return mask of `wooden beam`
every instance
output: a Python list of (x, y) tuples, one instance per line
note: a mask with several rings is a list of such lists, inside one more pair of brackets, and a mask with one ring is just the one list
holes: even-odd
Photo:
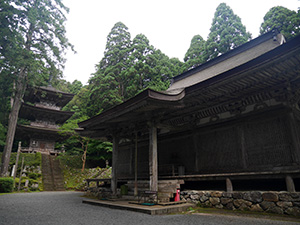
[(113, 195), (116, 195), (117, 193), (117, 169), (118, 153), (119, 141), (119, 137), (117, 135), (113, 135), (113, 144), (112, 161), (112, 171), (111, 186), (111, 190)]
[(150, 190), (153, 191), (158, 191), (158, 164), (157, 145), (157, 129), (154, 125), (150, 125), (149, 132), (149, 166), (150, 184)]

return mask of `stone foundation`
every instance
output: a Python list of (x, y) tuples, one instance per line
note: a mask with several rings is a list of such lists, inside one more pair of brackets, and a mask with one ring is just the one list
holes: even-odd
[[(112, 193), (110, 189), (111, 188), (107, 188), (99, 187), (100, 188), (94, 187), (90, 187), (85, 190), (85, 192), (86, 196), (98, 198), (98, 199), (109, 198), (113, 197)], [(117, 195), (121, 196), (120, 195), (120, 190), (117, 190)]]
[(263, 192), (259, 191), (239, 192), (234, 192), (210, 191), (203, 191), (187, 190), (181, 192), (181, 200), (185, 200), (199, 205), (203, 207), (210, 207), (222, 209), (236, 210), (251, 211), (273, 213), (280, 214), (284, 214), (296, 216), (300, 216), (300, 192)]

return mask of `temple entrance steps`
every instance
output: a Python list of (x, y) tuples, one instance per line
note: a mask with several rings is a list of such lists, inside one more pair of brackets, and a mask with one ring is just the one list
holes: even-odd
[[(177, 191), (177, 189), (180, 189), (180, 184), (184, 184), (184, 180), (159, 180), (158, 183), (158, 194), (157, 192), (158, 201), (161, 203), (169, 202), (174, 200), (175, 195)], [(140, 180), (137, 182), (137, 186), (138, 192), (141, 192), (149, 190), (149, 181), (145, 180)], [(134, 194), (135, 181), (128, 181), (126, 185), (128, 186), (128, 196), (125, 197), (133, 198)]]
[(46, 191), (64, 191), (64, 181), (62, 172), (60, 167), (59, 160), (54, 156), (47, 154), (42, 154), (42, 172), (43, 190)]

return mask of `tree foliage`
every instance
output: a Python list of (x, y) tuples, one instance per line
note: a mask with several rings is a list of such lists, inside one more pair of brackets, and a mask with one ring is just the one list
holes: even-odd
[(196, 35), (192, 38), (190, 46), (188, 50), (185, 55), (184, 59), (185, 65), (185, 70), (193, 69), (194, 68), (205, 62), (206, 59), (205, 54), (205, 47), (206, 43), (204, 39), (199, 35)]
[(1, 1), (0, 16), (0, 24), (3, 25), (3, 35), (1, 35), (0, 46), (1, 74), (11, 78), (13, 84), (10, 85), (14, 87), (12, 91), (13, 103), (10, 113), (6, 142), (2, 159), (1, 171), (1, 175), (5, 175), (7, 172), (10, 155), (12, 148), (18, 115), (24, 93), (27, 85), (41, 85), (47, 83), (50, 77), (60, 77), (64, 62), (63, 53), (66, 48), (72, 47), (65, 36), (65, 30), (64, 23), (66, 19), (64, 14), (69, 11), (60, 0), (5, 0)]
[[(78, 126), (78, 123), (89, 118), (87, 116), (83, 116), (79, 118), (72, 118), (60, 127), (60, 134), (66, 137), (66, 140), (63, 142), (64, 148), (69, 155), (82, 155), (82, 172), (85, 167), (86, 161), (95, 162), (93, 161), (98, 161), (98, 164), (102, 160), (108, 160), (111, 158), (112, 144), (108, 142), (103, 142), (98, 140), (94, 140), (89, 138), (80, 136), (75, 130)], [(75, 117), (77, 116), (75, 112)]]
[(297, 35), (300, 33), (300, 10), (298, 10), (298, 12), (293, 11), (281, 6), (276, 6), (278, 7), (273, 7), (268, 11), (264, 17), (264, 21), (261, 25), (260, 30), (260, 34), (263, 34), (272, 30), (277, 27), (285, 37), (288, 40)]
[(5, 144), (5, 136), (6, 130), (4, 126), (0, 123), (0, 143), (1, 149)]
[(210, 60), (235, 48), (240, 45), (245, 43), (251, 39), (251, 33), (247, 32), (245, 27), (242, 23), (240, 17), (234, 14), (233, 10), (228, 6), (224, 3), (221, 3), (217, 8), (215, 13), (210, 31), (206, 45), (206, 59)]
[(131, 42), (129, 30), (122, 22), (117, 22), (108, 35), (104, 56), (95, 69), (97, 70), (89, 81), (89, 86), (90, 94), (88, 108), (88, 115), (91, 116), (95, 115), (124, 101), (132, 97), (141, 91), (147, 88), (152, 88), (156, 90), (164, 90), (168, 88), (169, 84), (169, 79), (180, 73), (182, 63), (177, 59), (171, 59), (159, 50), (150, 45), (149, 41), (145, 35), (139, 33)]
[(114, 25), (107, 38), (106, 48), (103, 57), (100, 62), (97, 66), (97, 70), (93, 77), (90, 79), (89, 83), (91, 92), (90, 99), (92, 103), (90, 109), (92, 115), (97, 113), (101, 109), (105, 109), (109, 108), (114, 105), (122, 102), (127, 94), (126, 87), (128, 86), (127, 84), (130, 80), (128, 77), (129, 73), (125, 70), (128, 68), (129, 58), (129, 50), (131, 45), (130, 34), (127, 27), (123, 23), (119, 22)]

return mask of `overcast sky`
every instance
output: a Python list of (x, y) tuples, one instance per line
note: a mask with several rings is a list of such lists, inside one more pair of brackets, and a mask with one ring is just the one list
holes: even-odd
[(71, 9), (67, 17), (66, 27), (68, 40), (75, 46), (76, 54), (68, 52), (66, 56), (67, 60), (64, 72), (64, 79), (71, 82), (76, 79), (86, 84), (92, 73), (95, 73), (95, 65), (102, 59), (105, 48), (107, 36), (116, 22), (122, 22), (127, 26), (131, 35), (131, 40), (138, 34), (143, 33), (149, 40), (151, 45), (160, 50), (170, 57), (175, 57), (182, 61), (193, 36), (199, 34), (206, 40), (209, 32), (216, 8), (220, 3), (225, 2), (232, 9), (234, 13), (240, 17), (247, 30), (251, 33), (253, 39), (259, 35), (259, 29), (265, 14), (274, 6), (283, 6), (291, 10), (297, 10), (300, 5), (300, 0), (150, 0), (84, 0), (63, 0), (64, 4)]

